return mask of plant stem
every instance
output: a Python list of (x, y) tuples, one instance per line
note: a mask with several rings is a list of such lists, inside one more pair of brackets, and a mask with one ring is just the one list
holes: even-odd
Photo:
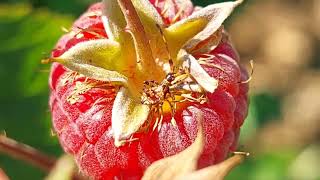
[(20, 143), (14, 140), (9, 138), (4, 135), (0, 135), (0, 152), (1, 152), (17, 159), (25, 161), (45, 171), (50, 171), (54, 165), (56, 160), (55, 159), (55, 158), (49, 156), (31, 147), (22, 143)]

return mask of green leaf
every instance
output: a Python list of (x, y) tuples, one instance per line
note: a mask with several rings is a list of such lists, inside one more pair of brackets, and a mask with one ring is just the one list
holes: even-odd
[(288, 179), (287, 174), (288, 170), (288, 166), (292, 163), (297, 155), (297, 149), (291, 148), (293, 149), (282, 150), (278, 149), (268, 152), (257, 152), (252, 154), (252, 158), (248, 158), (243, 164), (230, 173), (231, 174), (225, 180), (243, 179), (250, 180), (284, 180)]

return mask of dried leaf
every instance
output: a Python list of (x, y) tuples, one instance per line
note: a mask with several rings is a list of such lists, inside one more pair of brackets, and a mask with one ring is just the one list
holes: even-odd
[(183, 50), (181, 50), (179, 54), (180, 59), (183, 61), (183, 67), (189, 69), (189, 72), (190, 74), (197, 82), (203, 89), (211, 93), (213, 93), (218, 86), (218, 80), (217, 80), (209, 75), (201, 66), (195, 58), (190, 54)]
[(142, 179), (143, 180), (168, 180), (175, 179), (185, 174), (195, 171), (197, 167), (198, 160), (203, 150), (204, 144), (204, 136), (202, 126), (202, 113), (199, 111), (197, 115), (199, 121), (197, 137), (192, 145), (187, 148), (183, 151), (173, 156), (168, 157), (157, 161), (147, 168)]
[[(165, 30), (166, 34), (169, 39), (174, 39), (174, 41), (169, 41), (174, 48), (175, 49), (185, 49), (189, 52), (193, 50), (198, 44), (212, 37), (215, 32), (219, 29), (224, 21), (231, 13), (235, 7), (241, 4), (242, 0), (240, 0), (233, 2), (227, 2), (210, 5), (198, 11), (197, 11), (187, 18), (177, 22), (169, 27)], [(174, 37), (180, 37), (178, 39)]]
[(135, 98), (134, 100), (127, 88), (121, 87), (115, 99), (112, 111), (112, 128), (116, 146), (121, 146), (125, 143), (127, 139), (131, 137), (131, 135), (140, 129), (140, 128), (148, 118), (149, 110), (150, 112), (149, 106), (141, 104), (141, 101), (137, 102)]
[(241, 163), (242, 163), (245, 158), (249, 155), (248, 153), (240, 152), (239, 153), (235, 153), (234, 156), (233, 156), (222, 162), (216, 165), (210, 166), (191, 173), (185, 175), (177, 179), (182, 180), (223, 180), (226, 175), (235, 167)]

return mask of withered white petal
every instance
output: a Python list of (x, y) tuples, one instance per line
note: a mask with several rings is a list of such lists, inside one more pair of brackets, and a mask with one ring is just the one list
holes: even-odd
[(187, 84), (183, 84), (181, 88), (188, 91), (197, 92), (201, 93), (202, 92), (202, 88), (196, 83), (189, 83)]
[(201, 66), (195, 58), (190, 54), (186, 53), (186, 51), (185, 50), (181, 50), (179, 54), (180, 59), (183, 61), (183, 67), (189, 69), (189, 72), (190, 74), (197, 82), (203, 89), (211, 93), (213, 93), (218, 86), (218, 80), (217, 80), (209, 75)]

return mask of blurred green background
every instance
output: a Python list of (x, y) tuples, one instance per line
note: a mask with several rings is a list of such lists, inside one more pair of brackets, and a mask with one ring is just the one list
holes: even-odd
[[(240, 149), (251, 153), (250, 158), (228, 176), (228, 179), (269, 180), (320, 180), (320, 56), (320, 0), (247, 0), (232, 16), (226, 23), (226, 27), (230, 33), (237, 48), (242, 58), (242, 63), (247, 64), (252, 58), (255, 62), (255, 71), (254, 78), (251, 84), (251, 101), (249, 115), (243, 127), (240, 142)], [(78, 17), (94, 0), (2, 0), (0, 4), (0, 115), (0, 130), (8, 136), (37, 148), (49, 154), (59, 156), (62, 152), (56, 138), (51, 135), (51, 129), (50, 114), (48, 110), (48, 83), (49, 65), (40, 65), (40, 59), (48, 56), (55, 43), (62, 34), (61, 27), (70, 27), (73, 20)], [(28, 179), (32, 180), (43, 179), (46, 174), (36, 168), (24, 163), (0, 154), (0, 166), (12, 180)], [(204, 5), (223, 1), (205, 0), (192, 0), (196, 5)]]

